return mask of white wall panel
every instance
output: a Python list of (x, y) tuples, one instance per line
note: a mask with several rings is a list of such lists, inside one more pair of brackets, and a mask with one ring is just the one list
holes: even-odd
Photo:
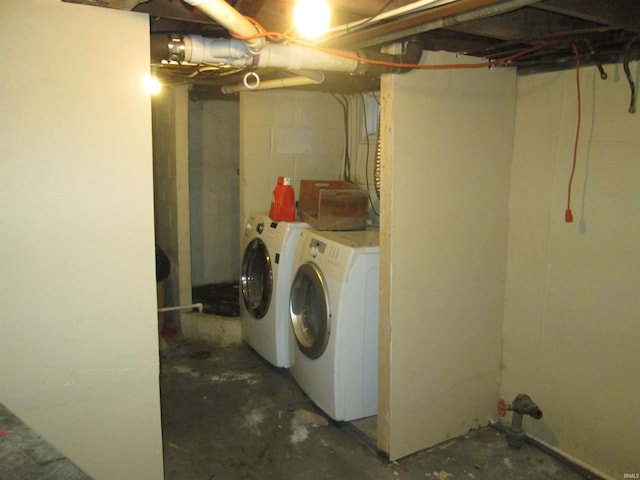
[[(475, 70), (416, 71), (403, 75), (384, 76), (382, 84), (382, 127), (381, 270), (380, 381), (378, 445), (393, 458), (398, 458), (465, 433), (472, 428), (487, 424), (495, 409), (498, 391), (508, 221), (507, 206), (515, 108), (515, 76), (513, 70)], [(455, 55), (429, 52), (423, 60), (431, 65), (460, 62)]]
[[(24, 0), (0, 3), (0, 43), (9, 51), (30, 53), (12, 56), (10, 69), (0, 76), (0, 103), (3, 111), (0, 123), (0, 239), (2, 263), (0, 270), (0, 401), (95, 479), (159, 479), (163, 477), (159, 389), (159, 366), (155, 288), (151, 125), (151, 103), (140, 82), (149, 71), (148, 19), (146, 15), (50, 1)], [(128, 47), (125, 54), (113, 45), (113, 39)]]

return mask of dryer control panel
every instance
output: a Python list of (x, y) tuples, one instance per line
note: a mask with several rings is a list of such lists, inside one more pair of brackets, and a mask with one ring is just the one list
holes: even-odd
[(324, 254), (324, 252), (326, 248), (326, 244), (314, 238), (313, 237), (310, 241), (309, 248), (309, 255), (314, 258), (315, 258), (319, 255), (317, 254)]
[[(325, 263), (339, 267), (342, 260), (341, 250), (340, 246), (336, 245), (331, 242), (322, 241), (315, 237), (311, 237), (308, 247), (308, 255), (312, 258)], [(350, 257), (346, 254), (346, 258)]]

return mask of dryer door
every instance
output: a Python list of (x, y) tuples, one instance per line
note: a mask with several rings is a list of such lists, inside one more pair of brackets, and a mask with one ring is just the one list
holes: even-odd
[(312, 359), (318, 358), (324, 351), (328, 343), (331, 328), (327, 286), (321, 271), (314, 263), (308, 262), (300, 266), (293, 281), (290, 298), (290, 317), (298, 346), (303, 354)]
[(241, 274), (241, 286), (244, 303), (247, 309), (255, 319), (261, 319), (267, 313), (272, 295), (273, 283), (273, 277), (272, 266), (270, 256), (265, 243), (259, 238), (254, 238), (246, 247), (243, 258)]

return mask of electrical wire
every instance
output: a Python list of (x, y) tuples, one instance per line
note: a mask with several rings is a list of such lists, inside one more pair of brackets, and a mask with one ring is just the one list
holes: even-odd
[(371, 197), (369, 178), (370, 149), (368, 130), (366, 105), (364, 95), (361, 93), (359, 93), (361, 99), (363, 111), (364, 131), (365, 133), (366, 149), (365, 174), (367, 191), (370, 205), (372, 210), (376, 216), (380, 216), (378, 212), (375, 208), (373, 201)]
[[(390, 5), (396, 1), (397, 0), (388, 0), (377, 12), (370, 16), (358, 22), (358, 27), (361, 27), (370, 23), (371, 22), (385, 11)], [(347, 23), (346, 29), (347, 33), (350, 30), (348, 25)]]
[(631, 92), (630, 103), (628, 111), (632, 114), (636, 112), (636, 106), (638, 89), (633, 80), (629, 66), (630, 56), (630, 52), (632, 43), (640, 37), (640, 36), (633, 38), (627, 43), (624, 61), (623, 62), (623, 69), (625, 73)]
[(398, 68), (403, 68), (409, 70), (433, 70), (456, 69), (469, 69), (486, 68), (501, 65), (525, 55), (548, 47), (559, 42), (547, 42), (524, 49), (506, 57), (475, 63), (426, 65), (422, 64), (413, 64), (399, 63), (372, 59), (361, 57), (357, 55), (342, 51), (320, 46), (297, 38), (287, 34), (278, 32), (268, 32), (256, 21), (249, 17), (245, 17), (250, 21), (256, 25), (260, 32), (256, 34), (248, 36), (242, 36), (232, 33), (232, 37), (239, 40), (250, 40), (263, 37), (276, 41), (286, 41), (329, 54), (352, 60), (361, 63)]
[(571, 209), (571, 202), (572, 184), (575, 172), (577, 157), (578, 145), (580, 133), (581, 121), (581, 99), (580, 76), (580, 61), (578, 49), (574, 43), (572, 46), (576, 61), (576, 79), (577, 101), (577, 120), (572, 165), (571, 172), (568, 184), (567, 203), (567, 208), (565, 212), (565, 222), (569, 223), (573, 222), (573, 215)]
[(352, 182), (351, 177), (351, 164), (349, 152), (349, 108), (348, 99), (343, 96), (342, 99), (337, 96), (339, 95), (331, 93), (332, 95), (341, 105), (343, 109), (343, 116), (345, 135), (345, 147), (343, 169), (343, 178), (345, 181)]
[[(249, 40), (264, 37), (274, 41), (286, 41), (319, 51), (366, 64), (408, 69), (409, 70), (436, 70), (489, 68), (505, 64), (513, 60), (553, 45), (558, 45), (557, 41), (544, 42), (540, 44), (526, 48), (507, 56), (475, 63), (425, 65), (421, 64), (406, 64), (366, 58), (338, 50), (324, 47), (301, 40), (286, 33), (274, 32), (269, 32), (251, 17), (246, 18), (259, 28), (259, 33), (249, 36), (242, 36), (231, 33), (232, 37), (241, 40)], [(579, 77), (580, 69), (579, 53), (576, 46), (571, 44), (576, 58), (576, 77), (578, 108), (578, 114), (574, 147), (573, 162), (568, 186), (567, 207), (565, 214), (565, 220), (568, 224), (573, 221), (573, 215), (570, 207), (571, 203), (571, 190), (577, 159), (577, 151), (579, 139), (581, 122), (581, 102), (580, 81)], [(350, 181), (350, 160), (348, 156), (348, 144), (346, 144), (345, 155), (344, 176), (346, 181)], [(348, 108), (343, 104), (345, 111), (345, 126), (348, 122)], [(387, 2), (383, 9), (384, 10), (391, 2)], [(368, 173), (367, 175), (367, 188), (368, 186)]]
[(327, 33), (333, 38), (344, 32), (347, 33), (358, 30), (363, 26), (373, 22), (378, 23), (391, 18), (396, 18), (416, 12), (433, 8), (457, 1), (458, 0), (421, 0), (403, 5), (392, 10), (386, 11), (387, 7), (393, 2), (389, 2), (385, 5), (376, 13), (372, 16), (345, 24), (331, 27)]

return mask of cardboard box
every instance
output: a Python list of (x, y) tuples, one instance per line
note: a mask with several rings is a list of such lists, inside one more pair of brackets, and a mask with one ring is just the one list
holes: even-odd
[(364, 230), (368, 219), (369, 193), (350, 183), (341, 181), (301, 180), (300, 185), (299, 208), (302, 220), (308, 223), (317, 230)]

